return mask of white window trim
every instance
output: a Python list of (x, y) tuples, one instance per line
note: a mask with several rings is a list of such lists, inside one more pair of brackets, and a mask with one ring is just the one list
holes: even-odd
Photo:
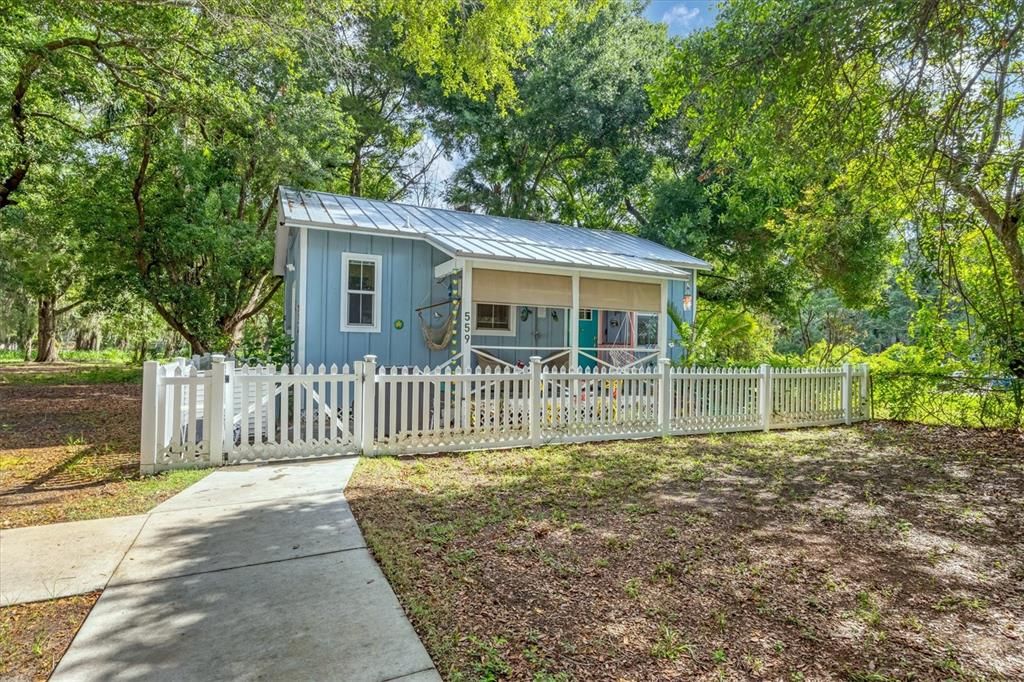
[(589, 308), (580, 308), (579, 311), (579, 321), (593, 321), (593, 309)]
[[(518, 306), (511, 304), (493, 304), (485, 302), (474, 302), (473, 319), (473, 334), (482, 336), (509, 337), (514, 337), (516, 332), (518, 313)], [(510, 330), (498, 330), (486, 328), (479, 328), (477, 324), (480, 317), (478, 310), (478, 306), (482, 304), (499, 306), (502, 305), (510, 309), (509, 312)]]
[[(343, 332), (366, 333), (379, 333), (381, 329), (381, 303), (382, 293), (381, 289), (382, 275), (382, 256), (378, 255), (349, 252), (344, 252), (342, 256), (341, 281), (341, 309), (340, 328)], [(348, 323), (348, 301), (349, 297), (348, 282), (349, 262), (354, 260), (372, 262), (375, 266), (375, 278), (373, 296), (373, 313), (374, 325), (354, 325)]]

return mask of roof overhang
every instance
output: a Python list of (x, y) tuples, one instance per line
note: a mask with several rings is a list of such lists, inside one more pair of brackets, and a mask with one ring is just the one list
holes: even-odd
[(283, 187), (278, 192), (278, 224), (275, 237), (274, 274), (283, 275), (285, 271), (289, 236), (293, 228), (307, 228), (424, 241), (450, 257), (471, 259), (475, 262), (506, 263), (552, 268), (562, 271), (602, 272), (660, 279), (688, 279), (693, 272), (712, 269), (709, 263), (636, 236), (612, 231), (596, 230), (475, 214), (297, 190)]
[(580, 274), (599, 279), (623, 279), (640, 282), (659, 282), (665, 280), (676, 280), (689, 281), (693, 272), (686, 270), (677, 270), (672, 273), (652, 274), (606, 268), (588, 267), (563, 264), (552, 264), (474, 257), (457, 257), (435, 266), (434, 275), (439, 278), (450, 274), (453, 270), (462, 268), (469, 261), (474, 268), (479, 268), (567, 275)]

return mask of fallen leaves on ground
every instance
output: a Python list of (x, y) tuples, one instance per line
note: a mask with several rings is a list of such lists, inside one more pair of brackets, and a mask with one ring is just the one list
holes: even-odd
[(616, 680), (685, 679), (1020, 679), (1024, 674), (1024, 438), (1017, 433), (873, 422), (854, 427), (607, 443), (413, 458), (362, 460), (346, 493), (371, 548), (447, 679)]
[(4, 508), (0, 527), (6, 528), (83, 519), (142, 513), (201, 477), (206, 472), (184, 471), (143, 478), (139, 474), (139, 442), (141, 386), (129, 384), (88, 384), (84, 385), (0, 385), (0, 507)]
[(99, 591), (87, 594), (0, 608), (0, 680), (46, 680), (63, 655), (100, 594)]

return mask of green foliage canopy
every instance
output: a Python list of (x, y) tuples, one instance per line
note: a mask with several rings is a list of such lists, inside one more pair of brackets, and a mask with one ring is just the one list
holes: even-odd
[(741, 168), (761, 182), (790, 181), (799, 192), (776, 227), (817, 276), (848, 298), (884, 278), (894, 242), (911, 239), (918, 246), (923, 266), (973, 316), (978, 339), (989, 344), (1003, 366), (1024, 375), (1024, 252), (1018, 227), (1023, 197), (1019, 172), (1024, 159), (1024, 77), (1022, 62), (1024, 6), (1012, 0), (989, 0), (973, 3), (913, 0), (736, 0), (725, 5), (716, 26), (681, 43), (651, 89), (658, 112), (665, 117), (680, 115), (693, 124), (692, 146), (705, 148), (715, 162), (729, 169)]

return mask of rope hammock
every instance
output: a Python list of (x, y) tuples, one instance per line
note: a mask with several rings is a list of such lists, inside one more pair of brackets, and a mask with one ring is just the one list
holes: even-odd
[[(615, 321), (611, 321), (610, 325), (613, 329), (612, 338), (606, 340), (616, 344), (629, 345), (635, 345), (636, 333), (632, 315), (627, 314)], [(635, 350), (619, 348), (612, 346), (600, 349), (599, 356), (602, 352), (613, 367), (620, 367), (630, 364), (636, 360)]]
[[(421, 331), (426, 345), (430, 351), (441, 351), (450, 347), (453, 360), (456, 355), (455, 344), (455, 332), (461, 298), (459, 294), (459, 271), (455, 270), (449, 275), (448, 300), (423, 306), (415, 310), (419, 318)], [(443, 323), (437, 327), (430, 326), (429, 318), (424, 318), (423, 312), (444, 305), (450, 305), (448, 314)]]
[(417, 311), (420, 322), (421, 329), (425, 343), (431, 351), (439, 351), (447, 348), (452, 338), (455, 326), (455, 310), (453, 309), (447, 316), (446, 320), (438, 327), (432, 327), (424, 316), (422, 310)]

